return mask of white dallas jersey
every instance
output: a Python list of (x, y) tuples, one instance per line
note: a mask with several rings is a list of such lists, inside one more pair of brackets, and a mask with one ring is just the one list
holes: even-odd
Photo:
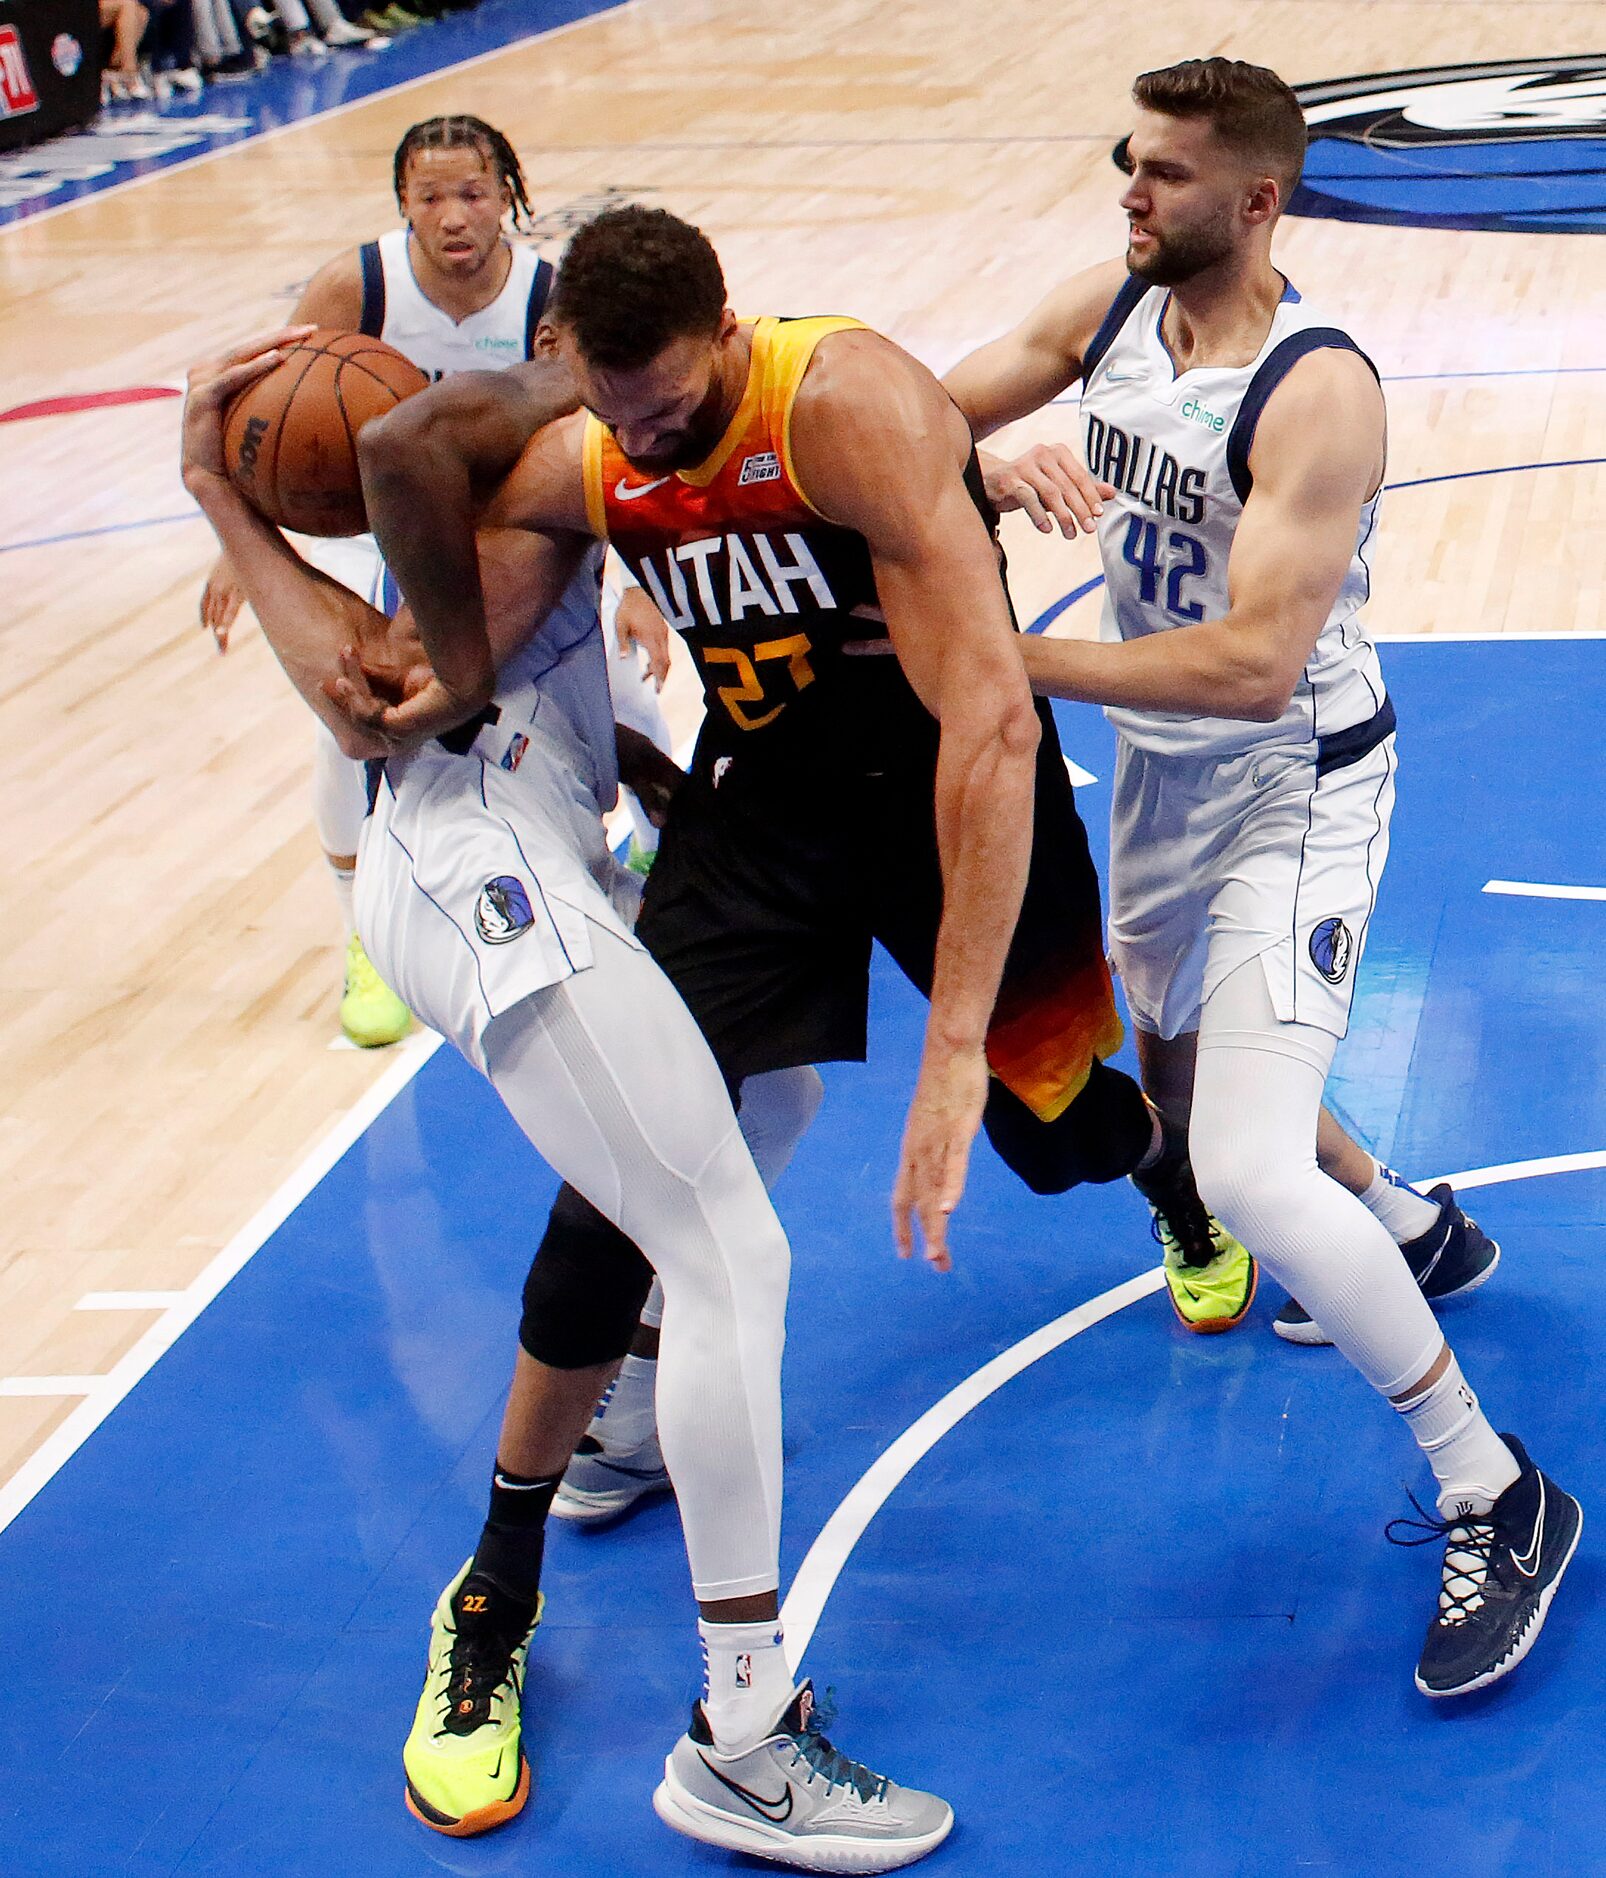
[(531, 641), (499, 669), (494, 700), (497, 722), (480, 732), (475, 747), (510, 772), (517, 772), (533, 742), (571, 768), (606, 814), (616, 805), (618, 790), (617, 746), (606, 656), (598, 608), (603, 548), (600, 543), (589, 546), (574, 577)]
[[(1243, 367), (1202, 366), (1179, 374), (1159, 334), (1169, 292), (1129, 276), (1087, 353), (1082, 400), (1084, 439), (1090, 470), (1118, 490), (1098, 525), (1106, 588), (1100, 636), (1106, 641), (1129, 640), (1227, 614), (1227, 561), (1251, 483), (1248, 460), (1258, 418), (1273, 390), (1300, 356), (1322, 348), (1359, 349), (1349, 337), (1310, 312), (1290, 285), (1276, 311), (1261, 352)], [(1355, 616), (1370, 593), (1370, 572), (1365, 556), (1378, 513), (1376, 496), (1362, 508), (1354, 552), (1341, 588), (1284, 716), (1269, 724), (1110, 708), (1106, 715), (1128, 742), (1157, 754), (1187, 756), (1243, 752), (1260, 746), (1304, 743), (1359, 724), (1377, 714), (1386, 696), (1376, 653)]]
[(360, 331), (385, 340), (434, 379), (465, 370), (497, 370), (526, 361), (532, 355), (535, 331), (553, 280), (553, 268), (527, 248), (513, 247), (511, 269), (500, 293), (490, 304), (458, 323), (423, 294), (414, 276), (408, 249), (408, 229), (396, 229), (360, 249), (364, 295)]

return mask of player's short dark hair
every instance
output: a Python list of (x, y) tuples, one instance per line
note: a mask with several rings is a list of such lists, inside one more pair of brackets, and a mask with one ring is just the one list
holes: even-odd
[(413, 124), (403, 136), (395, 151), (393, 177), (397, 203), (401, 205), (408, 164), (415, 154), (424, 150), (475, 149), (511, 193), (515, 228), (527, 226), (533, 215), (520, 162), (506, 135), (474, 115), (456, 114), (436, 117)]
[(549, 320), (570, 330), (586, 363), (610, 370), (638, 370), (652, 361), (676, 338), (716, 333), (726, 305), (726, 284), (717, 254), (703, 232), (663, 209), (631, 204), (605, 211), (576, 230), (561, 260), (548, 309)]
[(1221, 141), (1253, 163), (1261, 163), (1282, 182), (1284, 206), (1301, 177), (1307, 144), (1307, 131), (1303, 112), (1292, 90), (1274, 71), (1243, 61), (1212, 57), (1187, 61), (1141, 74), (1133, 86), (1133, 97), (1140, 106), (1171, 117), (1207, 118)]

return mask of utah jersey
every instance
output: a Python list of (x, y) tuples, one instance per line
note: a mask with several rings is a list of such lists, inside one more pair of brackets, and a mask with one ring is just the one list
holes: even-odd
[[(1245, 366), (1201, 366), (1178, 374), (1159, 331), (1169, 292), (1128, 277), (1083, 361), (1082, 423), (1089, 469), (1118, 491), (1105, 505), (1098, 531), (1106, 579), (1101, 638), (1125, 641), (1228, 614), (1228, 557), (1251, 485), (1249, 457), (1259, 416), (1277, 385), (1296, 362), (1314, 349), (1360, 350), (1345, 332), (1322, 323), (1288, 286), (1259, 354)], [(1376, 653), (1356, 617), (1371, 588), (1366, 552), (1375, 526), (1378, 504), (1375, 494), (1362, 508), (1350, 566), (1287, 709), (1273, 724), (1113, 708), (1106, 715), (1128, 742), (1161, 755), (1206, 755), (1309, 742), (1358, 725), (1379, 713), (1386, 696)]]
[[(630, 463), (604, 425), (588, 418), (583, 450), (586, 501), (592, 528), (616, 549), (671, 625), (682, 634), (703, 681), (709, 711), (699, 750), (744, 758), (852, 765), (919, 731), (934, 738), (936, 730), (892, 656), (861, 656), (845, 649), (887, 639), (863, 535), (824, 519), (798, 485), (790, 451), (790, 421), (795, 398), (817, 345), (831, 333), (866, 329), (847, 318), (765, 319), (752, 325), (749, 378), (737, 412), (708, 458), (695, 468), (657, 476)], [(966, 483), (989, 524), (993, 521), (972, 455)]]
[(359, 330), (396, 348), (433, 379), (465, 370), (497, 370), (526, 361), (533, 355), (534, 335), (552, 283), (553, 268), (527, 248), (511, 247), (511, 268), (500, 294), (488, 305), (458, 322), (423, 295), (414, 276), (408, 250), (409, 232), (405, 227), (390, 232), (360, 249), (364, 302)]

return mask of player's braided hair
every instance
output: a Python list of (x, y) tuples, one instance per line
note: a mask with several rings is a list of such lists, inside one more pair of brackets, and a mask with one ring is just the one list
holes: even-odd
[(414, 154), (424, 150), (468, 148), (477, 149), (509, 189), (512, 197), (514, 227), (527, 228), (534, 217), (519, 159), (505, 134), (474, 115), (455, 114), (434, 117), (411, 125), (397, 147), (394, 160), (394, 187), (399, 205), (402, 198), (408, 164)]

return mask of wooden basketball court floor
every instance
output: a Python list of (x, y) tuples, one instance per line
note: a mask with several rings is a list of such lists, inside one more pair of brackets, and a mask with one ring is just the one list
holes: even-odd
[[(469, 1075), (422, 1039), (375, 1057), (333, 1047), (340, 937), (307, 812), (308, 726), (252, 630), (220, 661), (194, 621), (211, 542), (176, 480), (177, 400), (87, 405), (88, 394), (174, 386), (193, 357), (276, 320), (323, 258), (390, 225), (389, 152), (416, 117), (468, 108), (507, 129), (526, 160), (544, 250), (609, 192), (665, 203), (713, 233), (740, 309), (856, 312), (942, 368), (1123, 237), (1111, 151), (1137, 69), (1211, 51), (1258, 59), (1297, 81), (1596, 50), (1600, 9), (1570, 4), (1157, 4), (1141, 10), (644, 0), (594, 14), (492, 0), (466, 20), (368, 63), (355, 102), (277, 71), (243, 102), (260, 135), (0, 224), (3, 404), (50, 412), (0, 423), (0, 763), (10, 855), (1, 942), (0, 1507), (13, 1671), (0, 1842), (5, 1871), (692, 1871), (722, 1864), (668, 1842), (644, 1808), (692, 1677), (674, 1516), (649, 1516), (601, 1547), (554, 1543), (555, 1641), (534, 1735), (542, 1785), (526, 1819), (481, 1847), (438, 1844), (400, 1815), (397, 1766), (430, 1598), (472, 1538), (520, 1274), (545, 1191)], [(892, 1268), (881, 1222), (919, 1014), (880, 978), (874, 1066), (832, 1073), (828, 1108), (781, 1196), (800, 1260), (789, 1377), (788, 1571), (808, 1559), (790, 1622), (842, 1687), (846, 1745), (952, 1790), (964, 1824), (942, 1859), (952, 1871), (1589, 1871), (1603, 1771), (1589, 1541), (1541, 1651), (1513, 1684), (1454, 1716), (1421, 1715), (1406, 1672), (1429, 1594), (1420, 1561), (1374, 1543), (1409, 1468), (1394, 1429), (1335, 1361), (1275, 1344), (1266, 1317), (1208, 1348), (1175, 1339), (1152, 1301), (1152, 1251), (1119, 1194), (1031, 1206), (980, 1156), (953, 1286)], [(1391, 479), (1371, 609), (1404, 720), (1401, 829), (1334, 1094), (1368, 1140), (1415, 1176), (1469, 1170), (1509, 1251), (1497, 1286), (1454, 1320), (1465, 1365), (1586, 1500), (1592, 1483), (1602, 1199), (1600, 718), (1606, 577), (1601, 243), (1587, 235), (1291, 218), (1278, 257), (1302, 291), (1358, 333), (1390, 383)], [(1090, 632), (1097, 557), (1008, 527), (1022, 619)], [(1097, 1327), (993, 1398), (974, 1373), (1092, 1298)], [(863, 1538), (832, 1511), (874, 1463), (884, 1508)], [(1065, 713), (1068, 747), (1095, 779), (1110, 772), (1096, 714)], [(1069, 406), (1019, 433), (1073, 436)], [(677, 728), (693, 710), (683, 669), (670, 689)]]

